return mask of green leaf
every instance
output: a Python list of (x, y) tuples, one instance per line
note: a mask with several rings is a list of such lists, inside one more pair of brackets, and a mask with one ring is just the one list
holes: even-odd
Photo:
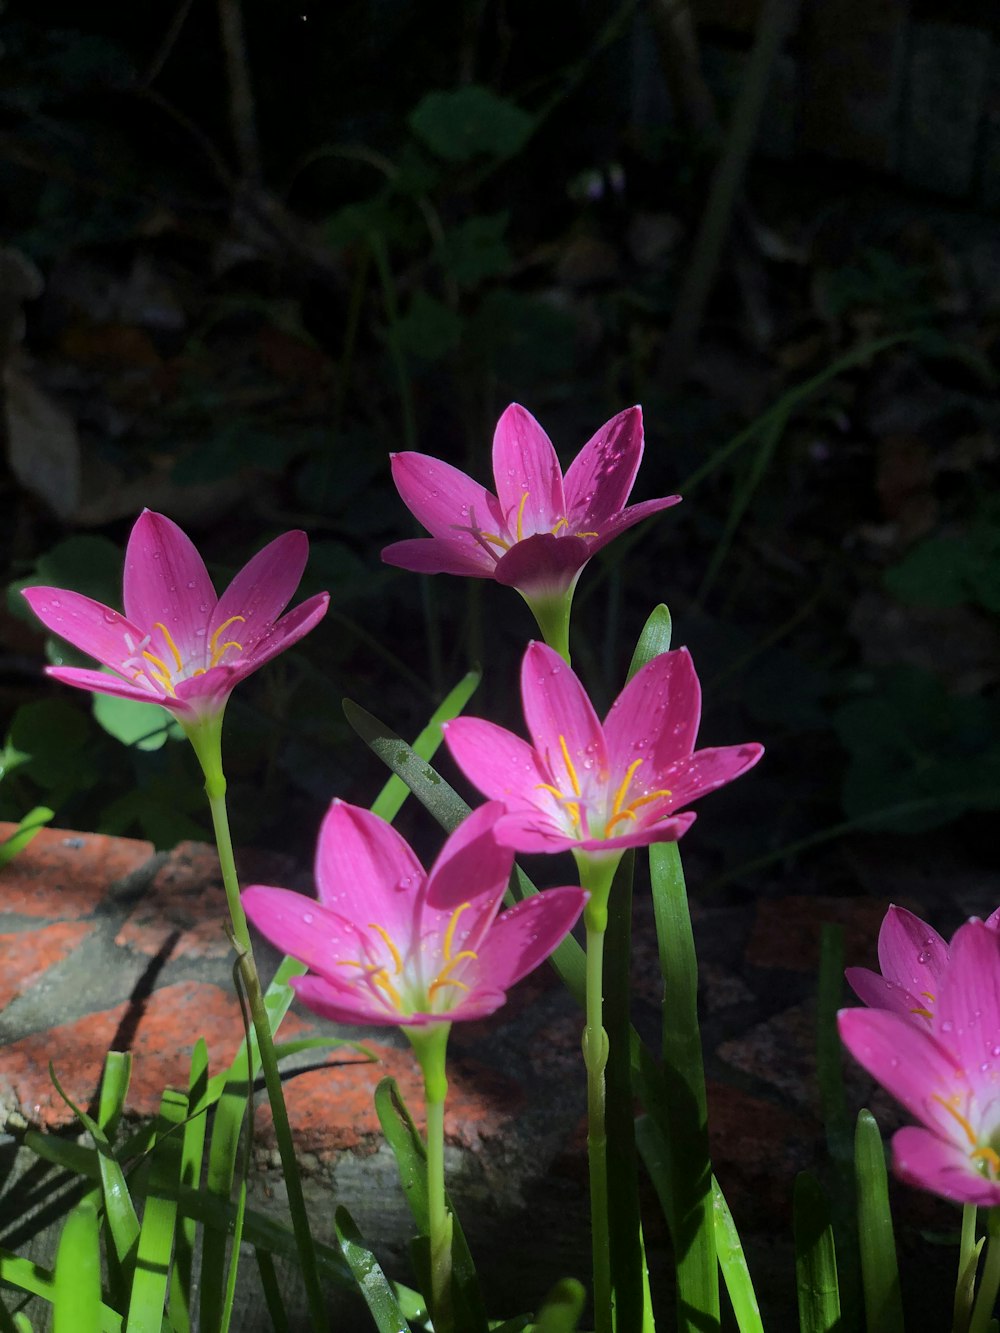
[(69, 1213), (61, 1232), (55, 1265), (53, 1289), (53, 1333), (99, 1333), (102, 1327), (101, 1310), (101, 1271), (97, 1212), (92, 1202), (84, 1200)]
[(432, 362), (444, 359), (460, 345), (464, 326), (461, 316), (443, 303), (420, 289), (415, 294), (406, 313), (395, 322), (395, 335), (402, 350), (425, 361)]
[(795, 1181), (793, 1226), (796, 1257), (796, 1273), (801, 1333), (838, 1333), (841, 1312), (835, 1246), (828, 1202), (820, 1184), (810, 1172), (801, 1172)]
[(462, 163), (481, 155), (503, 158), (517, 154), (535, 128), (535, 119), (513, 103), (498, 96), (487, 88), (479, 85), (471, 85), (454, 91), (439, 91), (426, 94), (407, 119), (415, 135), (438, 156), (450, 162)]
[(148, 1193), (144, 1207), (128, 1313), (127, 1333), (155, 1333), (161, 1322), (170, 1278), (177, 1210), (176, 1198), (162, 1193), (165, 1187), (174, 1189), (180, 1183), (183, 1137), (169, 1131), (183, 1124), (187, 1111), (187, 1096), (168, 1088), (161, 1099), (158, 1125), (158, 1140), (153, 1152)]
[(78, 592), (106, 605), (115, 606), (120, 600), (122, 569), (122, 552), (116, 544), (101, 536), (86, 534), (70, 537), (39, 557), (31, 576), (9, 585), (7, 599), (8, 609), (19, 618), (31, 624), (37, 624), (36, 618), (20, 592), (21, 587), (40, 585), (69, 589)]
[(668, 651), (670, 647), (672, 630), (672, 622), (669, 610), (663, 603), (655, 608), (648, 618), (641, 633), (632, 657), (626, 680), (631, 680), (635, 674), (656, 657)]
[(22, 818), (15, 832), (0, 844), (0, 870), (4, 867), (30, 843), (44, 825), (50, 822), (54, 817), (54, 811), (43, 805), (35, 808)]
[(758, 1303), (740, 1239), (730, 1209), (714, 1176), (712, 1182), (716, 1246), (720, 1266), (740, 1333), (764, 1333)]
[(534, 1325), (534, 1333), (573, 1333), (578, 1328), (586, 1297), (586, 1290), (577, 1279), (567, 1278), (558, 1281), (545, 1298)]
[(255, 1256), (270, 1320), (274, 1333), (291, 1333), (288, 1317), (277, 1276), (275, 1265), (272, 1256), (259, 1248), (255, 1248)]
[(864, 1109), (858, 1115), (855, 1137), (855, 1175), (857, 1191), (858, 1231), (867, 1333), (903, 1333), (904, 1326), (894, 1233), (888, 1194), (885, 1151), (876, 1121), (868, 1110)]
[(486, 279), (508, 272), (511, 262), (511, 254), (504, 238), (510, 215), (506, 211), (498, 214), (473, 216), (447, 232), (442, 245), (442, 261), (453, 278), (461, 287), (474, 288)]
[(144, 703), (107, 694), (94, 694), (92, 701), (92, 710), (95, 720), (110, 735), (125, 745), (145, 751), (156, 750), (162, 747), (168, 739), (184, 739), (183, 731), (172, 715), (156, 703)]
[[(201, 1180), (207, 1117), (201, 1113), (192, 1113), (206, 1093), (208, 1080), (208, 1051), (204, 1038), (199, 1037), (193, 1049), (189, 1075), (185, 1122), (183, 1126), (179, 1168), (179, 1184), (197, 1189)], [(174, 1261), (170, 1278), (169, 1305), (170, 1319), (178, 1333), (190, 1333), (192, 1308), (192, 1283), (197, 1229), (193, 1219), (182, 1217), (176, 1230)]]
[(51, 797), (50, 804), (57, 808), (69, 795), (92, 787), (101, 778), (100, 769), (93, 756), (93, 732), (86, 716), (65, 700), (53, 699), (25, 704), (18, 708), (12, 720), (7, 743), (27, 758), (18, 767)]
[(404, 1333), (409, 1327), (401, 1311), (393, 1289), (346, 1208), (340, 1205), (335, 1212), (335, 1227), (341, 1250), (355, 1278), (358, 1288), (366, 1303), (379, 1333)]

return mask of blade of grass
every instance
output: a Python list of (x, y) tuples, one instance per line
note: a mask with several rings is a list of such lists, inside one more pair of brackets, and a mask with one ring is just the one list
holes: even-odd
[(4, 867), (29, 844), (45, 824), (49, 823), (54, 817), (54, 811), (44, 806), (40, 806), (33, 809), (21, 819), (16, 830), (0, 846), (0, 870)]
[(712, 1181), (716, 1244), (720, 1267), (740, 1333), (764, 1333), (758, 1303), (740, 1239), (730, 1210), (714, 1175)]
[[(111, 1051), (106, 1056), (98, 1100), (97, 1121), (109, 1141), (113, 1138), (122, 1114), (131, 1076), (132, 1054)], [(103, 1224), (107, 1234), (105, 1249), (109, 1293), (115, 1305), (125, 1308), (130, 1284), (119, 1259), (110, 1228), (110, 1221), (105, 1213)], [(98, 1205), (102, 1197), (100, 1189), (93, 1192), (93, 1201)]]
[(181, 1178), (181, 1160), (184, 1143), (181, 1135), (162, 1131), (181, 1125), (186, 1116), (188, 1102), (186, 1095), (167, 1088), (161, 1099), (158, 1128), (162, 1129), (152, 1159), (148, 1191), (144, 1207), (125, 1333), (155, 1333), (162, 1320), (171, 1268), (177, 1210), (176, 1200), (159, 1194), (163, 1186), (177, 1185)]
[(246, 1211), (247, 1190), (253, 1135), (253, 1116), (254, 1118), (251, 1025), (247, 988), (257, 983), (256, 975), (251, 962), (240, 952), (233, 966), (234, 987), (239, 1001), (244, 1029), (244, 1046), (247, 1051), (246, 1077), (248, 1086), (246, 1131), (243, 1137), (243, 1151), (235, 1218), (219, 1333), (227, 1333), (231, 1321)]
[(534, 1323), (534, 1333), (575, 1333), (582, 1314), (586, 1296), (585, 1287), (573, 1277), (561, 1280), (549, 1291)]
[(669, 651), (672, 634), (672, 619), (666, 604), (659, 604), (648, 617), (640, 636), (633, 654), (627, 676), (628, 681), (644, 666), (655, 657)]
[(903, 1333), (904, 1325), (895, 1241), (888, 1192), (885, 1152), (878, 1126), (870, 1111), (863, 1109), (858, 1116), (855, 1138), (855, 1168), (858, 1204), (858, 1233), (867, 1333)]
[(255, 1254), (265, 1300), (274, 1333), (291, 1333), (288, 1317), (281, 1292), (272, 1255), (256, 1247)]
[(808, 1172), (801, 1172), (795, 1181), (793, 1226), (795, 1246), (800, 1333), (837, 1333), (841, 1326), (841, 1313), (835, 1244), (828, 1200), (816, 1177)]
[(68, 1214), (62, 1229), (57, 1252), (53, 1281), (53, 1333), (101, 1333), (101, 1273), (98, 1217), (93, 1204), (85, 1199)]
[[(208, 1050), (204, 1038), (198, 1038), (192, 1054), (179, 1160), (179, 1183), (196, 1189), (200, 1181), (207, 1124), (205, 1114), (190, 1115), (190, 1110), (204, 1094), (208, 1079)], [(174, 1261), (170, 1278), (168, 1309), (171, 1320), (179, 1333), (190, 1333), (191, 1326), (193, 1266), (197, 1229), (193, 1219), (181, 1217), (176, 1229)]]
[(354, 1276), (357, 1286), (367, 1305), (379, 1333), (406, 1333), (409, 1327), (400, 1309), (393, 1289), (346, 1208), (340, 1205), (335, 1212), (335, 1228), (341, 1250)]

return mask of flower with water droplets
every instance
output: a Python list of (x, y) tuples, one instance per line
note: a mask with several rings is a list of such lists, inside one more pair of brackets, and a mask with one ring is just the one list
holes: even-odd
[(936, 997), (927, 1020), (919, 1022), (898, 1006), (842, 1010), (838, 1016), (840, 1036), (851, 1055), (922, 1124), (899, 1129), (892, 1141), (894, 1169), (907, 1182), (958, 1202), (994, 1207), (1000, 1204), (1000, 935), (994, 927), (975, 918), (959, 928), (944, 954), (938, 951), (935, 975)]
[(530, 605), (548, 641), (564, 639), (570, 601), (580, 572), (593, 555), (612, 539), (646, 517), (679, 502), (677, 495), (626, 506), (644, 450), (641, 408), (635, 406), (618, 414), (596, 431), (563, 475), (552, 441), (532, 415), (516, 403), (506, 409), (496, 427), (493, 446), (494, 494), (448, 463), (417, 452), (401, 452), (391, 456), (393, 477), (404, 503), (432, 536), (393, 543), (381, 553), (387, 563), (423, 573), (450, 573), (491, 579), (516, 588)]
[(217, 596), (200, 554), (180, 528), (165, 516), (145, 509), (132, 528), (126, 551), (123, 584), (124, 615), (74, 591), (41, 586), (23, 589), (24, 597), (46, 628), (98, 660), (113, 673), (69, 667), (47, 667), (48, 674), (78, 688), (161, 705), (174, 713), (187, 730), (221, 714), (235, 684), (309, 632), (327, 612), (328, 593), (316, 594), (286, 615), (281, 615), (301, 579), (309, 551), (306, 533), (291, 530), (271, 542), (239, 571), (221, 596)]
[(636, 674), (614, 702), (602, 725), (578, 677), (549, 646), (534, 641), (528, 647), (522, 663), (521, 693), (531, 744), (486, 719), (458, 718), (444, 726), (447, 745), (466, 776), (487, 798), (504, 802), (507, 812), (496, 824), (496, 837), (520, 852), (572, 850), (590, 854), (620, 854), (625, 848), (678, 839), (694, 820), (695, 814), (684, 809), (691, 801), (731, 781), (753, 766), (764, 751), (758, 743), (693, 750), (700, 718), (700, 686), (689, 654), (684, 649), (658, 655)]
[(326, 816), (318, 840), (315, 867), (318, 901), (280, 887), (250, 886), (241, 897), (248, 919), (277, 947), (307, 964), (309, 976), (292, 978), (292, 986), (309, 1009), (336, 1022), (420, 1028), (432, 1024), (485, 1017), (503, 1004), (508, 989), (550, 955), (572, 927), (587, 897), (577, 886), (547, 889), (496, 915), (512, 869), (513, 852), (497, 843), (493, 828), (503, 808), (492, 802), (479, 807), (450, 835), (430, 872), (426, 873), (406, 841), (387, 823), (369, 811), (335, 800)]

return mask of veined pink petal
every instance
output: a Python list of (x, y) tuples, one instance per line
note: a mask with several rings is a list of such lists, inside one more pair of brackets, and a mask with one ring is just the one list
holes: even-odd
[(622, 831), (614, 836), (603, 839), (583, 839), (574, 844), (580, 850), (589, 852), (614, 851), (623, 851), (631, 847), (649, 846), (654, 843), (676, 841), (691, 827), (697, 817), (696, 812), (686, 811), (669, 817), (652, 820), (648, 819), (648, 810), (657, 810), (651, 805), (635, 825), (624, 823), (620, 825)]
[[(210, 642), (216, 635), (239, 642), (243, 654), (251, 655), (257, 642), (268, 633), (298, 587), (308, 558), (308, 538), (304, 532), (294, 529), (274, 539), (255, 555), (237, 573), (221, 596), (208, 622), (208, 633)], [(242, 619), (223, 630), (224, 625), (238, 615)]]
[(23, 594), (34, 614), (51, 631), (104, 664), (118, 671), (122, 670), (125, 659), (131, 656), (125, 636), (130, 636), (135, 647), (144, 637), (143, 631), (121, 614), (86, 596), (69, 590), (43, 586), (23, 588)]
[(350, 986), (338, 982), (334, 979), (318, 975), (294, 976), (290, 983), (297, 996), (308, 1009), (329, 1021), (352, 1025), (399, 1026), (414, 1022), (393, 1011), (379, 1001), (376, 995), (355, 984)]
[(935, 996), (949, 956), (948, 945), (936, 930), (906, 909), (891, 904), (884, 918), (879, 932), (878, 949), (879, 964), (883, 975), (916, 995), (926, 996)]
[(985, 919), (984, 924), (989, 928), (993, 930), (1000, 930), (1000, 906)]
[(422, 866), (407, 843), (393, 827), (369, 811), (335, 800), (324, 819), (318, 840), (315, 869), (318, 896), (323, 905), (366, 927), (373, 921), (393, 936), (399, 933), (408, 934), (412, 923), (414, 898), (425, 877)]
[(503, 802), (530, 805), (537, 803), (542, 785), (551, 781), (548, 772), (540, 767), (534, 749), (519, 737), (494, 723), (473, 717), (460, 717), (443, 725), (442, 730), (449, 749), (462, 771), (487, 798)]
[(558, 536), (546, 532), (524, 538), (501, 556), (492, 572), (497, 581), (506, 586), (515, 587), (526, 596), (536, 598), (561, 596), (570, 589), (592, 554), (592, 543), (579, 537), (566, 535)]
[(968, 1078), (955, 1055), (938, 1042), (925, 1025), (915, 1023), (911, 1018), (883, 1009), (857, 1008), (839, 1011), (838, 1024), (841, 1039), (854, 1058), (898, 1100), (914, 1117), (939, 1134), (955, 1142), (963, 1142), (964, 1132), (955, 1112), (965, 1116), (971, 1091)]
[(168, 643), (155, 627), (164, 626), (183, 659), (203, 649), (204, 638), (196, 633), (205, 630), (217, 599), (202, 558), (189, 538), (173, 521), (160, 514), (145, 509), (133, 526), (126, 550), (123, 584), (124, 607), (127, 618), (153, 637), (153, 651), (168, 662), (172, 654)]
[(176, 702), (188, 705), (201, 717), (218, 712), (223, 708), (236, 685), (254, 670), (259, 663), (255, 661), (220, 665), (176, 684), (174, 699), (164, 706), (173, 706)]
[(498, 500), (510, 534), (517, 539), (539, 532), (550, 531), (566, 516), (562, 471), (550, 438), (531, 414), (518, 404), (511, 404), (500, 417), (495, 431), (493, 447), (493, 468)]
[(653, 514), (680, 503), (682, 498), (679, 494), (667, 497), (640, 502), (610, 517), (599, 527), (597, 538), (591, 542), (591, 554), (594, 554), (622, 533)]
[(597, 528), (623, 509), (633, 486), (643, 452), (643, 428), (641, 407), (635, 406), (619, 413), (603, 425), (584, 446), (567, 471), (564, 485), (570, 531), (584, 531)]
[(496, 567), (495, 557), (483, 546), (469, 538), (412, 538), (393, 543), (382, 549), (381, 558), (385, 563), (415, 572), (430, 574), (442, 573), (485, 578), (493, 578)]
[(603, 730), (587, 694), (574, 672), (553, 649), (540, 642), (531, 642), (522, 661), (521, 688), (525, 718), (536, 750), (553, 775), (555, 785), (565, 794), (570, 793), (585, 775), (586, 769), (608, 770), (608, 759)]
[(172, 698), (165, 693), (159, 694), (129, 683), (118, 676), (92, 669), (64, 667), (46, 667), (46, 674), (63, 683), (95, 693), (104, 693), (138, 702), (159, 704), (175, 713), (182, 719), (194, 720), (197, 711), (183, 700)]
[(845, 970), (845, 978), (860, 1000), (872, 1008), (889, 1010), (910, 1017), (919, 1017), (929, 1022), (928, 998), (912, 994), (904, 985), (868, 968), (850, 967)]
[(503, 992), (530, 972), (552, 952), (574, 925), (583, 909), (587, 896), (579, 887), (566, 886), (545, 890), (519, 903), (502, 914), (494, 923), (480, 955), (479, 983)]
[(391, 454), (391, 467), (393, 478), (401, 497), (414, 516), (435, 538), (460, 541), (471, 546), (479, 546), (469, 530), (477, 530), (506, 540), (507, 534), (499, 501), (488, 490), (459, 469), (431, 456), (410, 451)]
[[(492, 829), (503, 810), (501, 803), (490, 801), (474, 810), (448, 838), (428, 875), (425, 901), (428, 907), (444, 914), (451, 914), (462, 904), (468, 902), (475, 908), (471, 913), (481, 925), (484, 912), (487, 924), (491, 920), (507, 886), (513, 865), (513, 852), (497, 843)], [(462, 921), (461, 938), (466, 938), (472, 923)]]
[(755, 742), (725, 747), (706, 748), (660, 771), (656, 780), (671, 791), (671, 806), (678, 808), (699, 797), (717, 789), (745, 773), (757, 763), (763, 754), (763, 747)]
[(932, 1131), (917, 1127), (905, 1127), (895, 1134), (892, 1141), (893, 1163), (896, 1174), (907, 1183), (959, 1202), (991, 1207), (1000, 1204), (1000, 1182), (990, 1180), (983, 1176), (966, 1149), (951, 1141), (946, 1141)]
[[(246, 674), (262, 665), (278, 654), (286, 650), (312, 630), (326, 614), (329, 604), (329, 594), (324, 592), (315, 595), (295, 607), (285, 615), (251, 646), (243, 649), (251, 658)], [(231, 664), (238, 668), (239, 660)]]
[[(674, 763), (692, 754), (700, 720), (701, 708), (700, 686), (690, 655), (685, 648), (658, 655), (643, 667), (624, 688), (607, 715), (604, 726), (610, 764), (613, 771), (625, 771), (636, 758), (644, 756), (652, 785), (661, 786), (659, 775)], [(643, 750), (637, 750), (636, 741), (643, 741)], [(647, 777), (644, 767), (639, 776)]]
[(496, 838), (520, 853), (549, 853), (574, 849), (591, 852), (620, 852), (632, 847), (647, 846), (657, 842), (678, 840), (696, 820), (696, 812), (687, 811), (653, 823), (622, 824), (623, 832), (610, 838), (578, 838), (567, 832), (564, 824), (559, 824), (549, 815), (542, 811), (530, 811), (520, 808), (511, 811), (496, 822)]
[(301, 960), (312, 970), (338, 980), (336, 971), (338, 959), (357, 958), (361, 952), (358, 930), (353, 921), (303, 894), (276, 887), (253, 885), (242, 891), (241, 900), (246, 916), (262, 934), (282, 951)]
[(1000, 1093), (1000, 936), (981, 921), (973, 919), (961, 926), (951, 940), (949, 964), (941, 979), (935, 1012), (934, 1031), (940, 1033), (967, 1069), (970, 1081), (980, 1095), (981, 1104)]

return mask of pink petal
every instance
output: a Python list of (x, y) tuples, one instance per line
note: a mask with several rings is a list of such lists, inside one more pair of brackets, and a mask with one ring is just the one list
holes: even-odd
[[(661, 783), (658, 776), (676, 761), (691, 755), (699, 726), (701, 707), (700, 685), (689, 653), (683, 649), (658, 655), (637, 673), (621, 692), (605, 719), (604, 730), (612, 772), (624, 773), (635, 759), (645, 756), (646, 763), (638, 776), (649, 776), (649, 786), (671, 785)], [(635, 743), (640, 741), (644, 744), (640, 751)]]
[(896, 1174), (907, 1183), (954, 1201), (992, 1207), (1000, 1203), (1000, 1182), (990, 1181), (982, 1175), (966, 1149), (924, 1128), (907, 1127), (897, 1131), (892, 1140), (893, 1164)]
[(222, 665), (178, 683), (175, 690), (176, 700), (190, 706), (201, 718), (220, 711), (224, 708), (235, 686), (255, 669), (257, 663), (235, 663), (231, 665)]
[(495, 431), (492, 456), (497, 495), (511, 537), (517, 537), (519, 523), (524, 536), (551, 530), (566, 514), (562, 473), (552, 442), (534, 417), (518, 404), (511, 404), (500, 417)]
[[(497, 802), (488, 802), (472, 812), (448, 838), (428, 875), (425, 902), (429, 908), (449, 916), (464, 902), (475, 903), (477, 919), (483, 912), (491, 919), (508, 883), (513, 865), (513, 851), (497, 843), (492, 829), (504, 808)], [(460, 946), (457, 938), (452, 948), (457, 952)], [(469, 931), (464, 930), (461, 937), (466, 938)]]
[(881, 925), (878, 943), (879, 965), (884, 976), (919, 996), (935, 996), (950, 955), (948, 945), (936, 930), (906, 909), (891, 904)]
[(291, 984), (297, 996), (308, 1009), (329, 1021), (353, 1025), (405, 1026), (414, 1024), (414, 1018), (408, 1019), (378, 1000), (367, 988), (356, 984), (352, 986), (337, 984), (334, 980), (314, 975), (292, 977)]
[(242, 891), (241, 902), (247, 917), (263, 936), (283, 952), (301, 960), (312, 970), (337, 979), (338, 963), (363, 957), (363, 946), (354, 922), (306, 895), (281, 888), (253, 885)]
[(986, 918), (984, 924), (989, 928), (993, 930), (1000, 930), (1000, 906)]
[(579, 887), (567, 886), (545, 890), (515, 905), (496, 920), (480, 948), (479, 969), (479, 983), (503, 992), (530, 972), (552, 953), (576, 922), (588, 897)]
[[(606, 839), (589, 839), (578, 841), (575, 845), (581, 850), (590, 852), (609, 851), (622, 851), (630, 847), (648, 846), (655, 843), (679, 840), (695, 821), (696, 812), (684, 812), (665, 819), (658, 819), (653, 822), (641, 819), (635, 824), (623, 823), (621, 833)], [(647, 809), (655, 810), (652, 805)]]
[(926, 997), (916, 997), (900, 983), (890, 980), (881, 974), (863, 967), (845, 968), (845, 978), (860, 1000), (871, 1008), (890, 1010), (904, 1016), (929, 1021), (920, 1011), (930, 1009)]
[(203, 561), (193, 543), (173, 521), (160, 514), (145, 509), (132, 528), (126, 551), (123, 584), (124, 605), (127, 617), (146, 634), (153, 634), (152, 651), (173, 665), (168, 645), (154, 626), (158, 623), (166, 627), (182, 659), (186, 660), (195, 653), (203, 654), (205, 638), (196, 631), (205, 631), (216, 602), (216, 595)]
[(120, 671), (124, 660), (132, 655), (126, 643), (125, 634), (130, 635), (134, 646), (142, 640), (145, 632), (121, 614), (86, 596), (67, 590), (43, 586), (24, 588), (23, 594), (34, 614), (51, 631), (104, 664)]
[(415, 572), (431, 574), (442, 573), (476, 577), (494, 577), (496, 559), (480, 543), (463, 538), (414, 538), (400, 541), (383, 548), (381, 556), (385, 563)]
[(317, 846), (315, 874), (319, 899), (326, 906), (364, 927), (374, 922), (393, 935), (407, 940), (412, 932), (415, 906), (425, 879), (423, 869), (410, 847), (393, 827), (369, 811), (335, 799), (323, 821)]
[(244, 655), (252, 654), (255, 646), (271, 629), (299, 585), (308, 557), (308, 538), (304, 532), (296, 530), (284, 533), (264, 547), (237, 573), (221, 596), (208, 622), (209, 641), (232, 617), (242, 617), (242, 621), (229, 626), (219, 634), (218, 643), (231, 639), (240, 643)]
[(763, 755), (763, 747), (755, 742), (741, 745), (704, 749), (696, 752), (689, 758), (661, 771), (656, 779), (672, 792), (670, 803), (676, 809), (732, 781), (753, 767)]
[(933, 1036), (927, 1026), (887, 1010), (858, 1008), (839, 1011), (838, 1024), (841, 1039), (854, 1058), (916, 1118), (952, 1141), (965, 1142), (965, 1136), (959, 1123), (946, 1105), (950, 1098), (959, 1097), (957, 1108), (963, 1112), (971, 1094), (970, 1085), (958, 1059)]
[(281, 652), (286, 650), (312, 630), (325, 617), (329, 604), (329, 593), (318, 593), (300, 604), (284, 616), (261, 638), (246, 651), (252, 662), (250, 669), (255, 670)]
[(645, 501), (621, 511), (599, 526), (597, 538), (591, 541), (591, 554), (596, 553), (622, 533), (654, 514), (679, 503), (682, 497), (677, 495)]
[(521, 809), (510, 812), (499, 819), (495, 827), (497, 840), (517, 852), (526, 854), (535, 853), (547, 854), (570, 850), (581, 845), (579, 840), (567, 832), (564, 826), (543, 811)]
[(392, 475), (401, 497), (414, 516), (436, 538), (459, 540), (479, 550), (482, 546), (470, 536), (461, 539), (460, 533), (469, 529), (477, 529), (502, 538), (507, 536), (500, 504), (495, 496), (461, 470), (431, 456), (411, 451), (392, 454), (391, 459)]
[(547, 771), (540, 767), (534, 748), (513, 733), (491, 722), (471, 717), (460, 717), (443, 725), (442, 729), (447, 746), (456, 762), (470, 782), (489, 799), (533, 806), (539, 801), (541, 785), (550, 781)]
[(643, 429), (641, 408), (636, 406), (619, 413), (603, 425), (585, 445), (567, 471), (564, 485), (569, 527), (572, 532), (595, 529), (623, 509), (631, 492), (643, 452)]
[(587, 768), (602, 772), (608, 769), (608, 757), (602, 728), (588, 696), (574, 672), (553, 649), (539, 642), (531, 642), (522, 661), (521, 688), (525, 718), (539, 758), (548, 768), (555, 786), (565, 795), (573, 790), (574, 777), (567, 765), (563, 749), (564, 743), (578, 781), (585, 777)]
[(63, 683), (95, 693), (101, 693), (145, 703), (156, 703), (178, 715), (181, 720), (194, 718), (195, 712), (184, 700), (171, 697), (165, 693), (156, 693), (151, 689), (144, 689), (121, 679), (120, 677), (95, 670), (65, 667), (46, 667), (46, 674)]
[(1000, 936), (979, 920), (971, 920), (959, 928), (951, 942), (949, 963), (941, 981), (935, 1013), (934, 1028), (950, 1046), (968, 1071), (970, 1080), (984, 1103), (986, 1095), (996, 1096), (1000, 1077)]
[(592, 554), (592, 544), (580, 537), (544, 533), (526, 537), (499, 557), (493, 575), (504, 586), (516, 587), (523, 595), (534, 598), (562, 596), (572, 588), (578, 575)]

